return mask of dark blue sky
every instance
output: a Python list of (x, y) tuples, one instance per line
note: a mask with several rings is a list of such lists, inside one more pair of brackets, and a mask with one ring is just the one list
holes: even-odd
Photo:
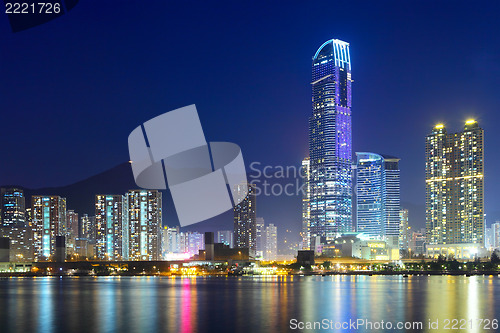
[[(371, 151), (401, 157), (402, 201), (424, 206), (424, 138), (436, 122), (444, 122), (451, 131), (460, 130), (468, 117), (475, 117), (486, 132), (486, 210), (489, 224), (500, 215), (497, 205), (500, 174), (494, 170), (500, 163), (500, 155), (495, 143), (500, 142), (500, 92), (498, 80), (500, 73), (500, 6), (498, 2), (422, 1), (336, 1), (260, 2), (124, 1), (85, 0), (62, 17), (41, 26), (18, 33), (11, 33), (6, 17), (0, 14), (0, 73), (1, 77), (0, 184), (18, 184), (32, 188), (65, 185), (106, 170), (128, 159), (127, 136), (137, 125), (161, 113), (193, 103), (197, 105), (207, 139), (211, 141), (230, 141), (241, 145), (247, 166), (253, 161), (274, 165), (297, 165), (307, 153), (308, 118), (311, 113), (311, 57), (326, 39), (337, 38), (350, 42), (353, 82), (353, 151)], [(421, 226), (424, 221), (412, 221)]]

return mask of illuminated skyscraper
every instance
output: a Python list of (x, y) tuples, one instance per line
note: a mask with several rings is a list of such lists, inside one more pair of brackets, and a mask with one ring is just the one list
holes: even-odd
[(164, 260), (168, 260), (170, 254), (176, 253), (180, 253), (179, 246), (179, 241), (180, 243), (179, 236), (180, 234), (179, 227), (170, 227), (166, 226), (162, 228), (162, 254)]
[(408, 209), (401, 209), (399, 214), (400, 218), (399, 239), (399, 248), (402, 250), (408, 250), (411, 234), (409, 226), (409, 213)]
[(26, 217), (25, 200), (24, 194), (22, 189), (14, 188), (2, 188), (0, 191), (0, 237), (8, 237), (10, 240), (10, 261), (27, 261), (32, 260), (32, 228), (28, 226)]
[(273, 261), (277, 260), (277, 253), (278, 255), (277, 246), (277, 227), (273, 224), (269, 224), (265, 229), (265, 247), (264, 260), (269, 261)]
[(302, 225), (301, 238), (302, 236), (301, 248), (304, 250), (308, 250), (310, 247), (310, 184), (309, 180), (310, 176), (310, 162), (309, 158), (305, 158), (302, 162), (302, 170), (301, 174), (303, 178), (303, 186), (302, 209)]
[(86, 238), (89, 242), (93, 243), (95, 240), (95, 216), (88, 216), (88, 214), (82, 214), (80, 220), (80, 235), (82, 238)]
[(37, 261), (46, 260), (55, 253), (55, 248), (56, 236), (64, 235), (66, 228), (66, 199), (58, 196), (32, 196), (32, 223), (34, 227), (33, 241), (35, 258)]
[(264, 218), (260, 217), (256, 217), (256, 258), (259, 259), (265, 258), (264, 257), (266, 249), (266, 235), (265, 222)]
[(144, 260), (149, 261), (156, 260), (160, 260), (161, 256), (161, 237), (160, 235), (162, 223), (162, 193), (156, 190), (130, 190), (127, 195), (128, 205), (129, 241), (128, 245), (129, 255), (129, 260)]
[(499, 248), (500, 246), (500, 221), (495, 221), (497, 222), (493, 223), (491, 227), (492, 231), (492, 244), (493, 248)]
[(385, 204), (386, 206), (386, 192), (384, 178), (384, 161), (381, 155), (370, 153), (356, 153), (357, 157), (356, 173), (357, 205), (357, 231), (366, 235), (374, 239), (381, 239), (385, 231), (383, 231), (386, 217)]
[(355, 154), (357, 155), (356, 175), (357, 203), (357, 230), (372, 238), (390, 240), (391, 244), (397, 243), (399, 236), (399, 230), (400, 220), (399, 216), (400, 206), (400, 182), (399, 159), (395, 157), (370, 153), (360, 152)]
[(462, 132), (448, 134), (444, 125), (440, 124), (435, 126), (432, 131), (426, 138), (426, 239), (428, 244), (451, 244), (468, 243), (483, 244), (484, 238), (484, 132), (475, 120), (468, 120)]
[(309, 120), (310, 196), (310, 207), (309, 230), (311, 238), (318, 236), (324, 237), (328, 240), (333, 240), (340, 233), (352, 231), (352, 175), (351, 166), (352, 162), (351, 133), (351, 67), (349, 49), (349, 44), (339, 40), (333, 39), (324, 43), (317, 51), (313, 58), (312, 67), (312, 115)]
[(256, 247), (256, 206), (255, 185), (249, 184), (240, 184), (236, 190), (239, 191), (245, 191), (244, 187), (248, 187), (248, 193), (244, 200), (234, 207), (234, 234), (235, 246), (241, 248), (249, 248), (253, 256), (255, 255)]
[(397, 246), (399, 237), (400, 215), (400, 179), (399, 158), (387, 155), (381, 155), (384, 160), (385, 181), (386, 193), (386, 218), (384, 230), (384, 237), (392, 236), (394, 241), (394, 245)]
[(80, 232), (78, 214), (73, 210), (67, 210), (67, 228), (68, 236), (73, 239), (75, 239), (79, 237), (80, 236)]
[(129, 233), (127, 205), (127, 196), (119, 195), (95, 195), (95, 214), (96, 236), (96, 258), (102, 260), (128, 260), (128, 254)]
[(26, 227), (25, 209), (25, 199), (24, 195), (23, 190), (15, 188), (2, 188), (0, 191), (0, 209), (1, 213), (0, 220), (0, 227)]

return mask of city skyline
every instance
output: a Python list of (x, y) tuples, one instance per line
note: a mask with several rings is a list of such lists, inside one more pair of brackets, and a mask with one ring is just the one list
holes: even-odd
[[(296, 249), (313, 249), (321, 254), (322, 248), (345, 234), (355, 231), (374, 239), (385, 240), (389, 246), (399, 246), (403, 251), (400, 209), (400, 159), (392, 156), (356, 151), (357, 162), (353, 161), (352, 145), (351, 106), (352, 82), (349, 43), (334, 38), (323, 43), (314, 54), (312, 64), (312, 115), (309, 120), (309, 156), (302, 160), (305, 175), (304, 182), (306, 190), (302, 199), (302, 242)], [(445, 124), (434, 125), (432, 134), (426, 137), (426, 244), (432, 246), (466, 243), (481, 246), (485, 245), (484, 202), (484, 133), (475, 120), (468, 119), (463, 132), (447, 134)], [(156, 260), (163, 258), (162, 229), (162, 192), (130, 189), (126, 195), (95, 195), (95, 257), (100, 260)], [(32, 196), (32, 212), (34, 256), (37, 260), (46, 260), (56, 254), (57, 237), (64, 236), (70, 241), (73, 250), (83, 245), (80, 233), (84, 233), (85, 223), (78, 221), (78, 212), (66, 208), (66, 198), (58, 196)], [(237, 191), (248, 186), (249, 194), (244, 201), (234, 207), (234, 240), (236, 248), (249, 248), (251, 257), (268, 259), (277, 256), (277, 231), (273, 223), (264, 229), (264, 219), (256, 217), (256, 186), (247, 183), (238, 185)], [(25, 220), (24, 195), (16, 188), (2, 188), (2, 225), (6, 227), (23, 226)], [(275, 251), (260, 245), (261, 239), (276, 245)], [(14, 242), (24, 242), (24, 234), (14, 235)], [(456, 199), (465, 185), (469, 194)], [(408, 210), (405, 210), (406, 226), (410, 229)], [(269, 233), (275, 235), (276, 240), (268, 241)], [(462, 198), (466, 198), (465, 207), (461, 208)], [(451, 174), (451, 184), (444, 185)], [(444, 251), (435, 247), (432, 251)]]
[(254, 2), (90, 1), (60, 0), (40, 3), (5, 2), (4, 14), (0, 14), (2, 122), (0, 133), (0, 322), (4, 332), (170, 332), (395, 331), (500, 331), (500, 173), (493, 171), (500, 158), (495, 142), (500, 142), (500, 98), (498, 83), (500, 65), (500, 1), (407, 1), (393, 0)]
[[(351, 69), (349, 43), (331, 38), (320, 46), (313, 57), (312, 68), (312, 116), (309, 121), (309, 156), (302, 161), (306, 176), (305, 181), (306, 193), (302, 200), (302, 244), (296, 247), (307, 249), (313, 246), (310, 241), (325, 245), (343, 234), (356, 231), (375, 239), (385, 239), (392, 237), (390, 243), (396, 243), (401, 234), (400, 225), (400, 181), (399, 158), (371, 153), (355, 153), (358, 158), (357, 164), (353, 162), (351, 116)], [(125, 196), (119, 195), (96, 196), (95, 228), (96, 258), (118, 260), (132, 257), (136, 259), (153, 260), (160, 258), (163, 221), (161, 217), (162, 195), (157, 191), (131, 190)], [(78, 213), (73, 210), (66, 211), (66, 198), (55, 196), (32, 196), (35, 251), (35, 257), (40, 260), (54, 254), (54, 244), (58, 235), (80, 237), (80, 230), (85, 228), (83, 223), (79, 224)], [(481, 207), (474, 216), (475, 221), (466, 228), (474, 237), (466, 237), (469, 243), (484, 244), (483, 205), (483, 132), (474, 120), (466, 120), (464, 132), (480, 133), (480, 137), (473, 136), (474, 142), (464, 149), (464, 134), (450, 134), (449, 139), (443, 124), (435, 125), (433, 134), (442, 137), (442, 147), (428, 148), (431, 135), (427, 137), (426, 156), (426, 168), (440, 161), (429, 160), (429, 152), (436, 148), (440, 153), (438, 157), (448, 161), (456, 157), (453, 148), (457, 141), (463, 152), (480, 149), (479, 169), (480, 195), (479, 200)], [(249, 248), (253, 257), (257, 251), (265, 258), (268, 251), (257, 246), (258, 239), (269, 232), (263, 229), (264, 223), (256, 223), (256, 204), (255, 185), (249, 185), (251, 195), (234, 208), (234, 234), (236, 247)], [(16, 188), (2, 189), (2, 223), (12, 226), (24, 222), (24, 198)], [(452, 165), (444, 165), (436, 169), (443, 174), (431, 178), (427, 177), (427, 215), (446, 209), (429, 209), (429, 187), (441, 183), (435, 181), (443, 178), (449, 170), (463, 178), (474, 177)], [(434, 231), (442, 228), (428, 225), (437, 224), (427, 217), (427, 244), (446, 244), (446, 231)], [(154, 206), (160, 208), (153, 218), (149, 210), (139, 202), (144, 193), (157, 193)], [(59, 217), (53, 218), (54, 212), (46, 213), (40, 200), (50, 200), (49, 206), (63, 207), (64, 213)], [(463, 221), (462, 215), (440, 223), (450, 225), (454, 222), (454, 227), (446, 227), (456, 233)], [(130, 204), (140, 207), (140, 214), (134, 213), (134, 209), (124, 208)], [(9, 210), (5, 207), (18, 205), (19, 211)], [(453, 236), (454, 243), (465, 243), (465, 241), (456, 241), (458, 236)], [(352, 184), (356, 182), (357, 193), (353, 192)], [(356, 204), (356, 216), (352, 215)], [(77, 247), (74, 238), (72, 248)], [(366, 211), (363, 206), (371, 206)], [(50, 222), (45, 221), (50, 214)], [(408, 221), (408, 209), (405, 215)], [(356, 176), (351, 172), (356, 169)], [(369, 201), (366, 205), (359, 203)], [(22, 215), (19, 207), (23, 207)]]
[[(496, 112), (500, 102), (495, 92), (497, 37), (491, 34), (499, 24), (490, 14), (498, 11), (498, 3), (474, 8), (475, 16), (464, 5), (392, 3), (390, 14), (375, 4), (365, 4), (359, 8), (348, 3), (336, 5), (346, 14), (330, 21), (327, 14), (331, 4), (312, 4), (310, 8), (319, 14), (294, 20), (300, 12), (300, 6), (290, 4), (281, 16), (282, 6), (269, 3), (269, 17), (262, 19), (258, 31), (231, 16), (202, 4), (203, 14), (180, 10), (184, 5), (152, 1), (150, 7), (157, 10), (136, 9), (132, 4), (122, 4), (123, 15), (137, 19), (141, 14), (154, 16), (148, 21), (131, 29), (106, 3), (102, 5), (107, 20), (97, 20), (90, 27), (85, 20), (98, 14), (90, 4), (81, 4), (69, 16), (41, 27), (52, 46), (48, 48), (32, 34), (24, 33), (5, 40), (5, 61), (11, 65), (2, 74), (18, 83), (4, 85), (5, 123), (10, 124), (0, 134), (4, 142), (10, 143), (1, 150), (15, 162), (1, 165), (0, 185), (16, 184), (30, 188), (67, 185), (107, 170), (127, 160), (127, 152), (122, 141), (136, 125), (164, 111), (193, 103), (197, 103), (207, 137), (218, 138), (238, 143), (245, 153), (245, 162), (259, 161), (267, 165), (297, 165), (307, 153), (307, 119), (310, 114), (310, 62), (315, 50), (326, 40), (333, 37), (350, 42), (354, 81), (353, 110), (353, 150), (394, 154), (401, 158), (402, 202), (412, 204), (410, 215), (419, 226), (423, 226), (425, 217), (425, 173), (422, 167), (422, 159), (425, 153), (420, 138), (436, 123), (448, 119), (447, 127), (456, 131), (467, 118), (476, 118), (486, 130), (498, 121)], [(495, 208), (496, 188), (500, 187), (500, 177), (486, 169), (488, 180), (485, 186), (485, 208), (489, 225), (500, 217), (500, 211)], [(232, 122), (259, 129), (259, 135), (249, 140), (241, 128), (228, 128), (220, 117)], [(220, 37), (205, 47), (211, 52), (200, 58), (192, 40), (207, 42), (215, 33)], [(26, 65), (26, 49), (40, 50), (39, 63), (45, 66)], [(256, 5), (241, 10), (242, 19), (253, 23), (252, 17), (261, 15)], [(146, 52), (128, 53), (123, 40), (142, 45)], [(243, 103), (235, 113), (232, 107), (252, 89), (257, 89), (249, 103)], [(419, 17), (445, 9), (450, 15), (445, 24), (438, 16), (431, 15), (423, 22)], [(488, 163), (497, 164), (500, 160), (491, 145), (485, 147)], [(104, 42), (99, 33), (111, 27), (118, 38)], [(186, 24), (193, 16), (210, 28), (199, 30)], [(194, 83), (179, 68), (190, 68), (200, 74)], [(67, 40), (61, 27), (74, 31), (80, 43)], [(166, 20), (157, 20), (160, 14), (174, 10), (179, 14)], [(121, 80), (122, 68), (137, 68), (125, 80)], [(498, 142), (496, 130), (486, 132), (488, 142)], [(167, 32), (165, 36), (144, 38), (157, 29)], [(277, 224), (284, 226), (290, 218), (273, 218)], [(271, 29), (276, 24), (287, 28), (285, 33)], [(97, 39), (98, 52), (89, 54), (86, 50), (94, 46)], [(237, 55), (244, 66), (236, 65), (231, 54)], [(116, 88), (110, 89), (106, 82), (116, 82)], [(59, 142), (46, 149), (43, 144), (49, 142)], [(404, 26), (404, 33), (390, 27)], [(56, 165), (47, 161), (56, 160), (65, 155)], [(224, 99), (219, 98), (221, 90), (226, 92)], [(65, 120), (69, 112), (72, 118), (71, 123)], [(233, 4), (233, 9), (241, 8), (243, 4)], [(23, 124), (19, 132), (14, 124)], [(269, 209), (262, 203), (262, 212)], [(81, 70), (89, 75), (81, 77)]]

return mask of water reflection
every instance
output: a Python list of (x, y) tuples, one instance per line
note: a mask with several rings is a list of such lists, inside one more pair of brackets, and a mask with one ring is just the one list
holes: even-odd
[[(425, 332), (437, 332), (428, 328), (429, 321), (439, 321), (441, 329), (446, 319), (473, 319), (473, 326), (467, 332), (491, 332), (480, 327), (476, 319), (492, 319), (499, 317), (500, 309), (494, 300), (500, 299), (500, 278), (491, 276), (412, 276), (405, 278), (398, 276), (312, 276), (306, 277), (267, 276), (263, 277), (163, 277), (39, 278), (16, 278), (0, 279), (0, 318), (1, 332), (129, 332), (266, 331), (282, 331), (289, 328), (290, 319), (315, 322), (325, 319), (334, 322), (346, 322), (359, 319), (370, 321), (401, 322), (405, 321), (422, 322)], [(366, 332), (371, 330), (361, 329), (357, 332)]]
[(48, 332), (52, 331), (54, 323), (53, 324), (54, 311), (53, 307), (54, 301), (54, 292), (53, 290), (56, 286), (57, 281), (55, 281), (55, 278), (46, 278), (38, 280), (38, 288), (35, 290), (38, 291), (38, 302), (39, 306), (38, 311), (38, 328), (39, 332)]

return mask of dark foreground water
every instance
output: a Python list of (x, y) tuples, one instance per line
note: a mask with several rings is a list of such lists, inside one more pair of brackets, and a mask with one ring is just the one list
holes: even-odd
[[(497, 332), (494, 319), (500, 318), (500, 309), (495, 300), (500, 300), (500, 278), (491, 276), (425, 276), (404, 278), (399, 276), (358, 276), (288, 277), (140, 277), (8, 278), (0, 279), (0, 332), (237, 332), (265, 332), (302, 331), (298, 328), (316, 323), (316, 327), (338, 332), (378, 332), (391, 331), (387, 325), (393, 325), (392, 331), (405, 331), (396, 329), (397, 322), (415, 325), (422, 322), (422, 329), (405, 330), (427, 332)], [(359, 320), (371, 322), (372, 326), (351, 326)], [(382, 319), (386, 325), (383, 329), (379, 326)], [(435, 326), (429, 329), (429, 319)]]

